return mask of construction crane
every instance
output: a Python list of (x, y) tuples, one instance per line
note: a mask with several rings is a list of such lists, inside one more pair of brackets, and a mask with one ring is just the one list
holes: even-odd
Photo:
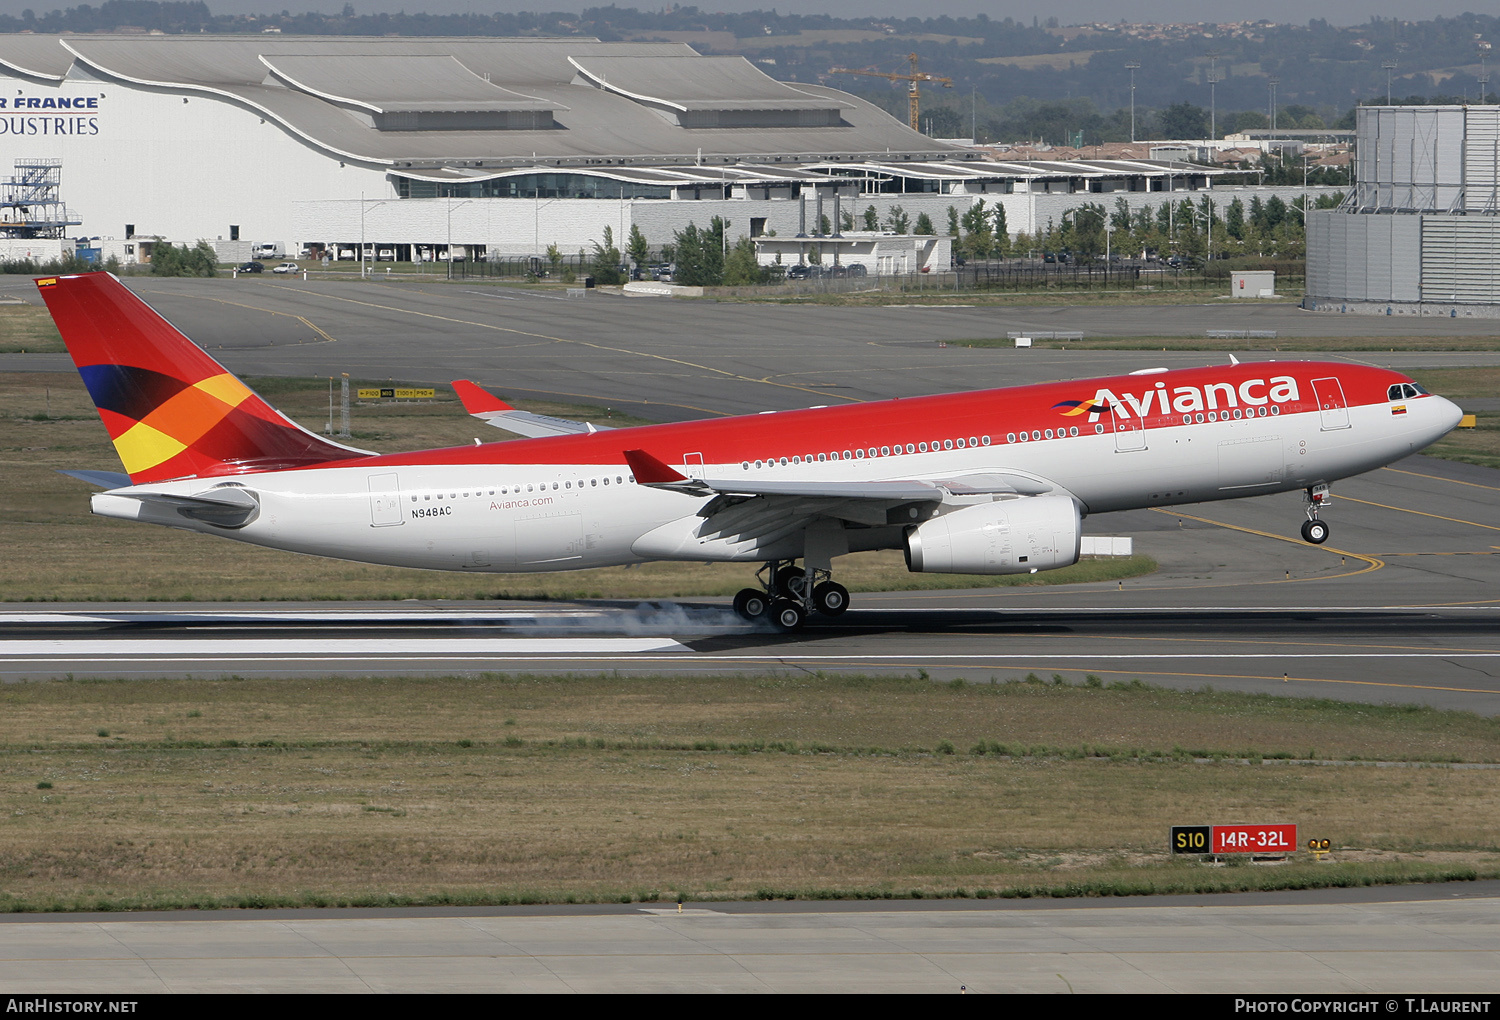
[(909, 74), (890, 73), (864, 69), (832, 68), (829, 73), (834, 74), (845, 73), (878, 77), (894, 81), (905, 81), (909, 83), (909, 119), (912, 130), (919, 132), (920, 82), (936, 82), (942, 84), (944, 88), (953, 88), (952, 78), (937, 76), (919, 71), (917, 54), (912, 53), (907, 56), (912, 70)]

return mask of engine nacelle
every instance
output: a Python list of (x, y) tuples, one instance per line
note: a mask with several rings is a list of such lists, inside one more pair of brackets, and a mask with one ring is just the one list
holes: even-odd
[(938, 516), (906, 531), (905, 556), (910, 572), (997, 574), (1025, 573), (1068, 566), (1078, 561), (1081, 542), (1081, 522), (1078, 504), (1070, 497), (1053, 495), (1020, 498), (980, 504)]

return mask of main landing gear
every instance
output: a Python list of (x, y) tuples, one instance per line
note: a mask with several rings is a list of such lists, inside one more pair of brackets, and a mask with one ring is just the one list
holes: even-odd
[(1301, 528), (1301, 534), (1304, 540), (1313, 544), (1322, 544), (1328, 539), (1330, 532), (1328, 524), (1319, 519), (1319, 510), (1331, 500), (1331, 490), (1327, 484), (1318, 484), (1305, 490), (1304, 496), (1307, 518)]
[(791, 632), (800, 629), (812, 613), (834, 618), (846, 611), (849, 604), (849, 593), (845, 587), (831, 580), (831, 571), (799, 568), (791, 560), (771, 560), (756, 574), (763, 587), (742, 589), (734, 598), (734, 610), (747, 621), (767, 620), (780, 631)]

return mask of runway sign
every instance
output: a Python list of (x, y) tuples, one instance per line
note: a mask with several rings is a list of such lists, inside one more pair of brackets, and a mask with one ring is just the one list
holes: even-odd
[(1170, 845), (1172, 853), (1208, 853), (1211, 836), (1211, 826), (1172, 826), (1170, 837)]
[(1296, 849), (1297, 837), (1296, 824), (1247, 824), (1243, 825), (1189, 826), (1173, 826), (1170, 832), (1170, 848), (1173, 853), (1225, 854), (1240, 853), (1291, 853)]
[(423, 388), (363, 388), (358, 390), (358, 399), (431, 399), (435, 397), (435, 389)]

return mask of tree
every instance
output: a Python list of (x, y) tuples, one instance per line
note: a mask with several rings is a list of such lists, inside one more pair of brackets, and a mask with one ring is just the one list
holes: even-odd
[(193, 248), (175, 246), (169, 242), (159, 242), (154, 245), (151, 258), (151, 271), (154, 276), (178, 276), (211, 277), (216, 275), (218, 259), (215, 250), (206, 240), (199, 240)]
[(949, 236), (957, 237), (960, 233), (960, 218), (956, 208), (950, 205), (947, 209), (948, 228), (947, 232)]
[(637, 268), (649, 262), (650, 256), (650, 250), (648, 242), (638, 225), (632, 223), (627, 246), (627, 251), (631, 261)]
[(908, 234), (910, 226), (910, 218), (901, 205), (894, 205), (889, 211), (889, 218), (888, 222), (891, 230), (894, 234), (904, 235)]
[(1243, 239), (1245, 230), (1245, 208), (1241, 199), (1237, 197), (1229, 204), (1225, 212), (1224, 219), (1225, 230), (1228, 234), (1237, 240)]
[(874, 205), (870, 204), (863, 212), (863, 229), (872, 232), (879, 230), (879, 220), (878, 213)]
[(840, 214), (841, 229), (845, 231), (850, 231), (854, 230), (855, 221), (853, 210), (843, 209)]
[(617, 285), (625, 282), (624, 276), (619, 267), (621, 256), (619, 250), (615, 247), (612, 228), (606, 224), (603, 230), (603, 242), (593, 241), (593, 251), (589, 260), (590, 270), (597, 284), (606, 285)]
[(1206, 137), (1209, 129), (1208, 111), (1185, 101), (1167, 107), (1161, 112), (1162, 134), (1166, 139), (1196, 139)]
[(832, 234), (832, 226), (828, 216), (826, 214), (819, 216), (819, 225), (818, 223), (819, 234), (826, 236)]
[(720, 217), (716, 216), (711, 219), (708, 229), (701, 230), (691, 221), (685, 229), (675, 232), (676, 266), (675, 281), (684, 285), (713, 286), (723, 283), (725, 269), (723, 245), (726, 222)]
[(764, 282), (764, 272), (758, 263), (754, 242), (746, 236), (741, 235), (725, 259), (723, 281), (725, 285), (735, 286), (755, 284)]
[(919, 235), (930, 236), (935, 235), (935, 229), (931, 219), (925, 211), (918, 215), (914, 229), (914, 234)]

